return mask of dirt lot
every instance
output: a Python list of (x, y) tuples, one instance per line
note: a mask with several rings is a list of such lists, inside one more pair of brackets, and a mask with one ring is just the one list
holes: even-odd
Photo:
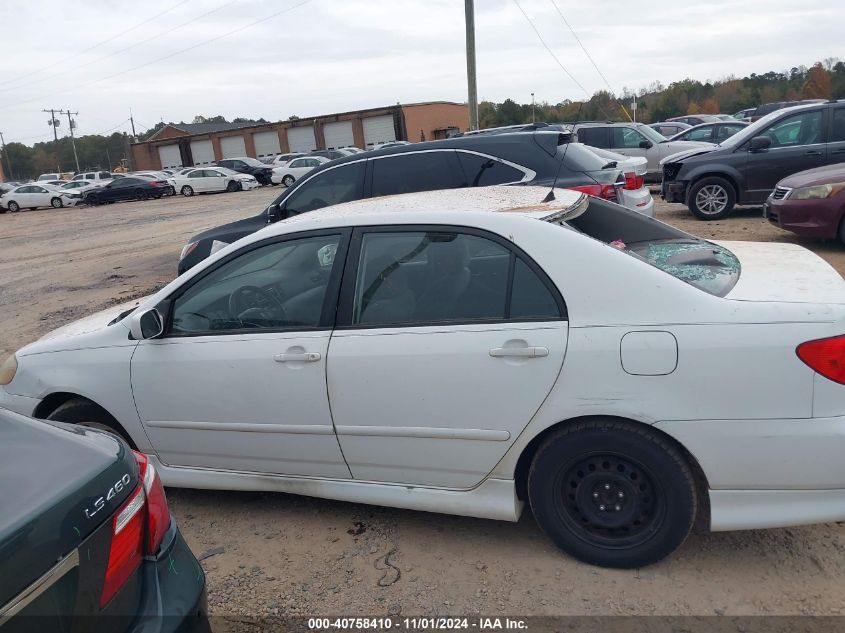
[[(551, 547), (528, 513), (515, 524), (380, 508), (278, 494), (169, 490), (171, 507), (188, 541), (208, 572), (209, 600), (212, 614), (491, 614), (770, 614), (838, 614), (843, 612), (842, 589), (845, 578), (845, 527), (834, 525), (764, 531), (693, 536), (675, 556), (655, 566), (635, 571), (608, 571), (577, 563)], [(173, 278), (177, 256), (186, 238), (201, 229), (259, 212), (279, 191), (276, 187), (248, 192), (64, 210), (45, 210), (0, 216), (0, 356), (73, 319), (118, 302), (147, 294)], [(658, 204), (658, 218), (707, 238), (797, 242), (812, 248), (845, 273), (845, 246), (799, 240), (766, 224), (757, 208), (740, 211), (724, 222), (696, 222), (682, 206)]]

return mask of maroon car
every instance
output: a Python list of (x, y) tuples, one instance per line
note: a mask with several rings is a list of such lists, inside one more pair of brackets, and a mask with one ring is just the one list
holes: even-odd
[(845, 213), (845, 163), (839, 163), (800, 172), (787, 177), (779, 182), (764, 204), (764, 215), (772, 224), (800, 235), (823, 238), (838, 238), (845, 243), (845, 225), (842, 220)]

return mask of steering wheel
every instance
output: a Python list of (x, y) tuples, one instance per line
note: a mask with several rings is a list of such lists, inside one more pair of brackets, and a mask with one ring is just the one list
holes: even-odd
[[(268, 321), (286, 322), (287, 318), (282, 303), (269, 292), (259, 287), (252, 285), (247, 285), (236, 289), (230, 294), (228, 302), (229, 306), (229, 314), (238, 319), (243, 324), (249, 324), (258, 327), (265, 327)], [(257, 322), (250, 319), (257, 319)]]

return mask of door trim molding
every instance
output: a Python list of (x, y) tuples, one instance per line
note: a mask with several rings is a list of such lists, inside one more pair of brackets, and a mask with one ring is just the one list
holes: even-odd
[(295, 425), (251, 423), (208, 422), (196, 421), (159, 421), (154, 420), (142, 422), (144, 426), (152, 428), (187, 430), (227, 431), (244, 432), (273, 433), (323, 435), (334, 435), (334, 430), (331, 425)]
[(476, 440), (489, 441), (508, 441), (511, 437), (510, 431), (502, 430), (462, 428), (424, 427), (357, 426), (346, 426), (340, 425), (336, 427), (338, 436), (394, 437), (441, 439)]

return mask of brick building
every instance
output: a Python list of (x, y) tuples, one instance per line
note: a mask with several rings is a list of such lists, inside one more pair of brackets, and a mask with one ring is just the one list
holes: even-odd
[(406, 140), (412, 142), (445, 138), (453, 131), (467, 131), (469, 124), (468, 105), (449, 102), (427, 102), (393, 106), (261, 124), (202, 123), (198, 124), (168, 124), (146, 141), (131, 144), (131, 152), (134, 170), (153, 170), (170, 167), (209, 164), (223, 158), (246, 156), (258, 158), (288, 152), (306, 152), (318, 149), (331, 149), (348, 146), (371, 148), (375, 144), (398, 140)]

